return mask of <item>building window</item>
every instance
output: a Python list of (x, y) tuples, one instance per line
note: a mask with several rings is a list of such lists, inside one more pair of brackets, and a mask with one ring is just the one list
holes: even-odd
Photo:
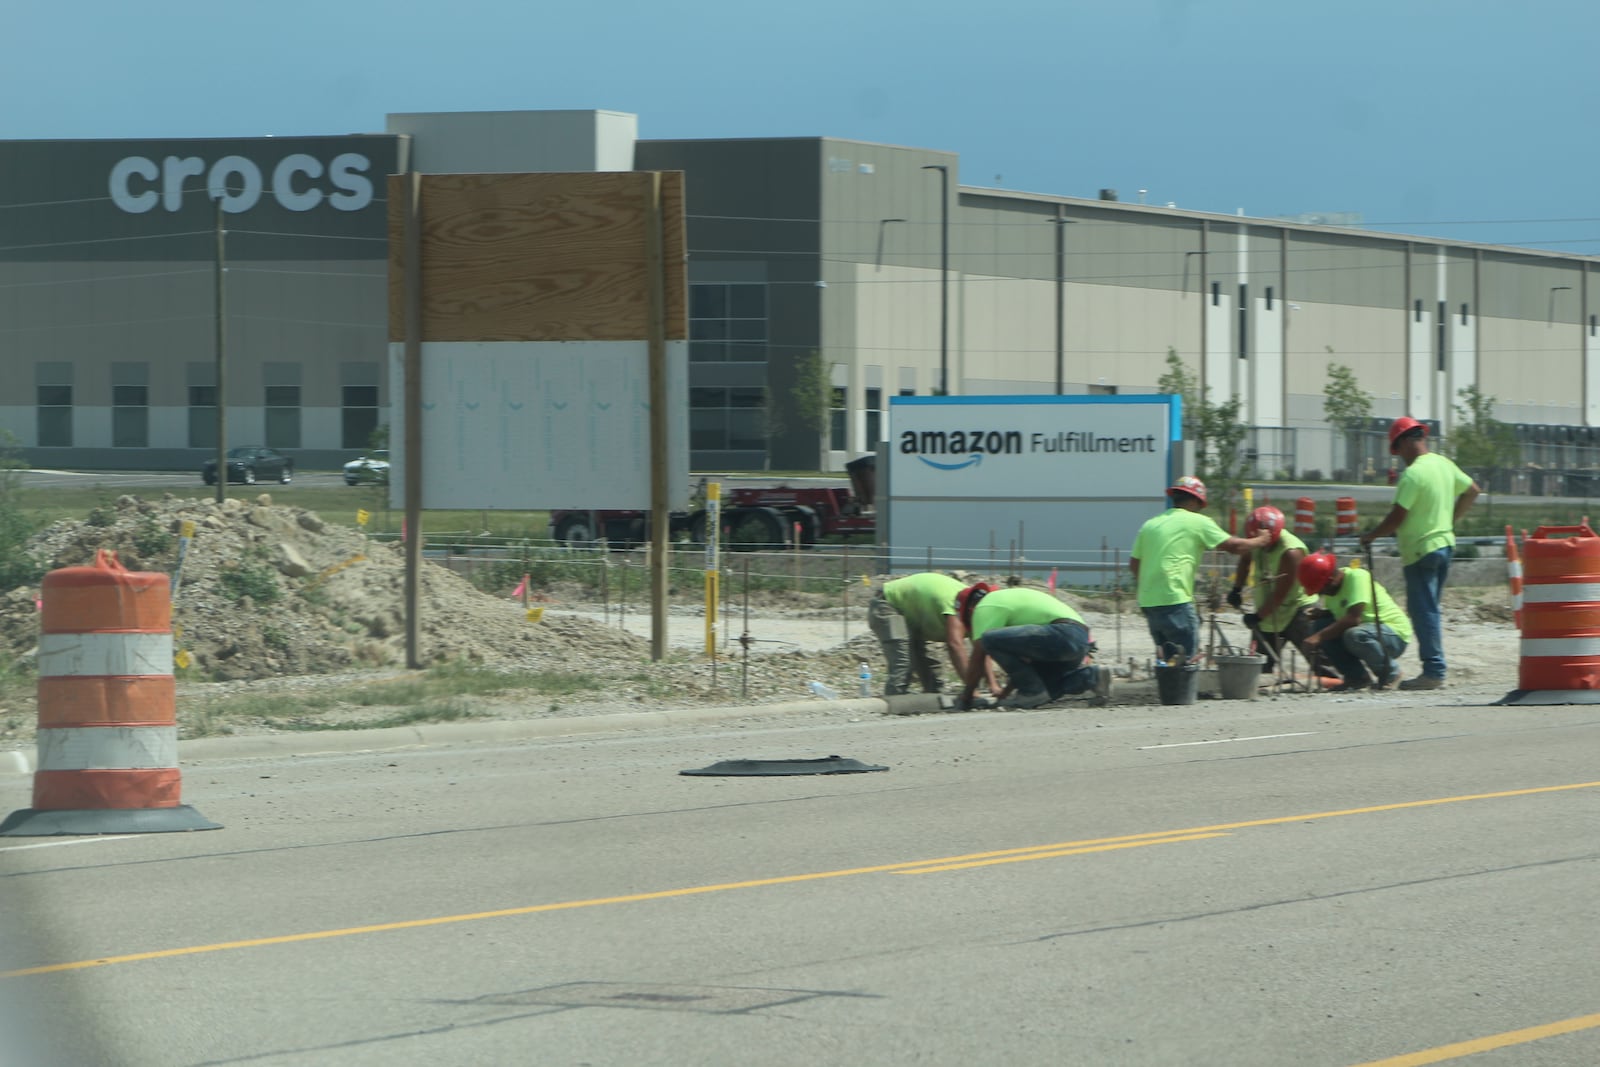
[(1468, 325), (1469, 319), (1469, 307), (1467, 303), (1460, 304), (1460, 323), (1464, 326)]
[(215, 449), (217, 442), (217, 392), (215, 384), (201, 385), (190, 384), (188, 388), (188, 445), (192, 448)]
[(363, 449), (370, 446), (373, 434), (379, 426), (379, 391), (377, 385), (346, 385), (341, 388), (341, 446), (346, 449)]
[(1436, 369), (1443, 372), (1446, 368), (1448, 352), (1448, 311), (1447, 304), (1443, 301), (1439, 301), (1437, 311), (1436, 338)]
[(72, 369), (70, 364), (39, 364), (36, 370), (36, 438), (38, 447), (71, 447), (73, 443), (72, 422), (73, 396)]
[(1590, 332), (1591, 336), (1596, 336), (1598, 330), (1600, 330), (1600, 316), (1594, 315), (1590, 315), (1589, 322)]
[(830, 391), (829, 422), (829, 449), (841, 452), (847, 448), (847, 426), (846, 389), (841, 386), (833, 386)]
[(690, 448), (699, 451), (764, 451), (766, 447), (767, 412), (766, 407), (766, 391), (759, 387), (698, 387), (690, 389)]
[(301, 419), (300, 396), (300, 385), (269, 385), (265, 387), (264, 408), (265, 445), (276, 448), (300, 448)]
[(875, 447), (881, 440), (882, 420), (882, 388), (868, 387), (865, 391), (865, 439), (862, 447), (869, 450)]
[(1265, 287), (1264, 300), (1265, 298), (1265, 310), (1272, 311), (1274, 304), (1274, 292), (1273, 287)]
[(1211, 286), (1211, 300), (1212, 306), (1220, 306), (1220, 282), (1213, 282)]
[(762, 362), (765, 358), (768, 314), (766, 285), (762, 283), (697, 283), (690, 286), (690, 357), (692, 362)]
[(1238, 358), (1242, 360), (1248, 358), (1248, 345), (1249, 309), (1247, 284), (1239, 284), (1239, 299), (1237, 315), (1238, 327)]
[(143, 385), (113, 385), (112, 446), (120, 448), (148, 448), (148, 387)]
[(1417, 298), (1414, 302), (1414, 322), (1418, 323), (1422, 323), (1423, 307), (1423, 301)]

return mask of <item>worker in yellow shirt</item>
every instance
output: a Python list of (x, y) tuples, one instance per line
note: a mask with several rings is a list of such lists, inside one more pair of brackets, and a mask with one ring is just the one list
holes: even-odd
[(1339, 567), (1333, 554), (1315, 553), (1301, 561), (1298, 572), (1299, 583), (1308, 594), (1321, 596), (1321, 606), (1312, 619), (1317, 628), (1304, 642), (1307, 647), (1323, 651), (1344, 680), (1330, 692), (1349, 692), (1374, 686), (1382, 690), (1397, 682), (1399, 675), (1398, 657), (1403, 654), (1413, 635), (1410, 622), (1370, 571), (1355, 567)]

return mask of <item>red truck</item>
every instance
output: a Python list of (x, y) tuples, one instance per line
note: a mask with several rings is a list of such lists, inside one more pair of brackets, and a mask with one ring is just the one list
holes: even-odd
[[(812, 545), (825, 536), (875, 533), (875, 456), (867, 455), (846, 464), (852, 487), (793, 487), (786, 485), (732, 488), (724, 492), (721, 505), (722, 544), (732, 550), (766, 550), (792, 547), (797, 533), (800, 545)], [(587, 510), (565, 509), (550, 512), (550, 537), (567, 546), (586, 545), (601, 540), (622, 547), (634, 547), (649, 541), (650, 515), (641, 510)], [(704, 543), (708, 518), (703, 506), (691, 511), (671, 512), (670, 539)]]

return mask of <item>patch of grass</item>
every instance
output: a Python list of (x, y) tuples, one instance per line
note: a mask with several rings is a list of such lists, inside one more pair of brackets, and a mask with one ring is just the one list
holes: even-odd
[(275, 569), (259, 558), (251, 558), (226, 567), (218, 574), (218, 583), (224, 595), (237, 602), (248, 596), (258, 605), (270, 604), (278, 600), (281, 594)]
[(164, 555), (173, 545), (175, 540), (173, 534), (162, 524), (152, 516), (144, 516), (139, 521), (132, 535), (132, 545), (142, 558), (151, 559)]
[(456, 721), (481, 717), (482, 713), (473, 708), (464, 700), (451, 699), (443, 701), (426, 703), (382, 718), (352, 722), (313, 721), (302, 718), (270, 722), (279, 729), (308, 732), (357, 729), (378, 729), (409, 726), (425, 723)]
[[(306, 693), (247, 693), (191, 702), (180, 697), (181, 719), (187, 736), (207, 736), (225, 731), (229, 721), (256, 720), (278, 729), (295, 730), (365, 729), (477, 717), (469, 698), (515, 692), (541, 696), (561, 696), (598, 689), (602, 683), (592, 675), (568, 672), (500, 672), (453, 662), (417, 675)], [(383, 718), (344, 722), (317, 718), (340, 707), (400, 709)]]

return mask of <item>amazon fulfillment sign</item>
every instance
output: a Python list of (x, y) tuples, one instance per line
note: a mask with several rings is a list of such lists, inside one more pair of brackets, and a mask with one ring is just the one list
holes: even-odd
[(1164, 491), (1182, 471), (1174, 470), (1181, 432), (1181, 400), (1168, 394), (1129, 396), (1008, 396), (898, 397), (891, 400), (883, 506), (891, 572), (927, 569), (931, 554), (934, 570), (986, 569), (1019, 556), (1026, 571), (1101, 567), (1101, 546), (1121, 546), (1124, 560), (1141, 523), (1165, 507)]

